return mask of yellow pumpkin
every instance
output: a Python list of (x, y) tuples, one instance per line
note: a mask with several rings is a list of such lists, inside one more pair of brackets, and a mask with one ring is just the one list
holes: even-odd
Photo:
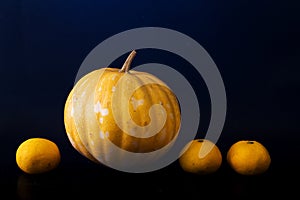
[(92, 71), (81, 78), (75, 85), (71, 91), (67, 99), (64, 112), (64, 121), (67, 134), (70, 141), (74, 148), (86, 157), (95, 162), (102, 163), (112, 158), (122, 160), (122, 154), (114, 149), (111, 144), (127, 152), (138, 153), (146, 153), (155, 151), (164, 147), (176, 138), (180, 128), (181, 119), (179, 103), (176, 96), (170, 88), (161, 80), (152, 74), (133, 70), (129, 70), (131, 62), (135, 56), (136, 52), (132, 51), (126, 60), (122, 68), (104, 68)]

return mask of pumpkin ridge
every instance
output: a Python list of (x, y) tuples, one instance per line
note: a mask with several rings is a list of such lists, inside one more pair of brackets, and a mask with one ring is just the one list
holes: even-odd
[[(171, 127), (171, 130), (168, 131), (173, 133), (175, 134), (171, 135), (166, 134), (170, 137), (169, 142), (177, 135), (179, 128), (180, 121), (179, 124), (177, 123), (176, 112), (179, 107), (176, 108), (175, 109), (175, 105), (177, 105), (179, 106), (179, 102), (177, 100), (176, 96), (171, 89), (165, 82), (164, 84), (166, 85), (158, 85), (162, 88), (159, 91), (163, 97), (162, 99), (167, 99), (166, 103), (167, 102), (169, 102), (169, 104), (170, 108), (168, 109), (167, 105), (165, 105), (163, 106), (167, 112), (170, 110), (174, 116), (174, 119), (172, 125), (173, 126), (168, 126), (169, 129)], [(152, 78), (150, 75), (148, 78)], [(165, 125), (164, 128), (166, 128)], [(161, 132), (163, 130), (162, 128)]]
[[(64, 108), (64, 122), (67, 133), (67, 136), (70, 141), (71, 141), (71, 145), (82, 155), (86, 157), (95, 162), (97, 162), (97, 161), (94, 157), (86, 148), (83, 144), (78, 133), (76, 125), (74, 119), (71, 115), (69, 109), (71, 108), (72, 110), (73, 106), (73, 96), (74, 88), (73, 88), (67, 98)], [(70, 126), (68, 125), (70, 122)]]
[[(143, 79), (147, 79), (149, 80), (145, 82), (154, 82), (153, 84), (149, 84), (141, 86), (145, 88), (146, 92), (144, 93), (149, 94), (151, 100), (154, 100), (151, 97), (153, 94), (160, 98), (156, 101), (152, 101), (151, 105), (150, 107), (155, 104), (160, 104), (158, 103), (164, 100), (162, 99), (167, 99), (167, 102), (171, 102), (169, 103), (172, 104), (172, 110), (170, 111), (175, 111), (175, 109), (169, 95), (172, 94), (173, 97), (173, 95), (171, 89), (162, 81), (157, 81), (157, 78), (153, 76), (148, 73), (144, 73)], [(170, 142), (171, 142), (174, 137), (177, 133), (175, 133), (176, 128), (176, 125), (173, 129), (173, 123), (171, 127), (170, 125), (169, 127), (168, 118), (168, 111), (169, 111), (166, 107), (166, 105), (162, 105), (165, 110), (167, 113), (167, 119), (166, 123), (162, 128), (161, 130), (151, 137), (141, 140), (141, 145), (147, 146), (147, 144), (149, 144), (154, 143), (159, 144), (156, 148), (151, 150), (156, 150), (161, 148), (168, 144)], [(166, 129), (171, 128), (172, 129), (167, 131), (170, 132), (175, 132), (171, 135), (166, 133), (163, 133), (164, 129)], [(164, 134), (168, 137), (163, 139), (163, 141), (159, 140), (162, 136)], [(157, 87), (157, 94), (154, 94), (154, 91)], [(143, 82), (141, 79), (139, 81)], [(159, 84), (155, 82), (160, 82)]]

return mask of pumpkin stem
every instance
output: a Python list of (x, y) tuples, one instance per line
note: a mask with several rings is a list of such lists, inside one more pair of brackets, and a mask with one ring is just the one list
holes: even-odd
[(134, 49), (129, 55), (124, 63), (122, 67), (119, 71), (120, 72), (128, 72), (129, 69), (133, 59), (135, 57), (136, 53), (136, 52)]

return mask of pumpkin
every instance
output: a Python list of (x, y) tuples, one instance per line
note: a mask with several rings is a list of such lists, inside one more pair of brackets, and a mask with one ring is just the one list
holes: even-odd
[[(67, 135), (70, 142), (75, 149), (84, 156), (97, 163), (106, 163), (113, 160), (121, 162), (126, 152), (135, 153), (145, 153), (154, 152), (170, 144), (177, 137), (180, 127), (181, 119), (179, 103), (175, 94), (163, 81), (150, 73), (133, 70), (129, 70), (132, 61), (136, 54), (136, 51), (132, 51), (127, 58), (121, 69), (117, 68), (102, 68), (90, 72), (84, 76), (74, 85), (67, 98), (64, 111), (64, 122)], [(119, 152), (117, 149), (123, 149)]]

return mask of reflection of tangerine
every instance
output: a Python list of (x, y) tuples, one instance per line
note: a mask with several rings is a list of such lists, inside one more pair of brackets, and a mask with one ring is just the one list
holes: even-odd
[(222, 155), (219, 149), (214, 143), (209, 140), (205, 139), (196, 139), (187, 144), (185, 148), (184, 149), (183, 153), (179, 158), (179, 162), (184, 171), (203, 175), (206, 174), (210, 174), (217, 171), (220, 167), (222, 163)]
[[(20, 174), (17, 180), (16, 189), (16, 194), (18, 198), (16, 198), (22, 200), (41, 199), (57, 199), (58, 195), (62, 196), (61, 195), (60, 187), (61, 185), (61, 181), (62, 180), (57, 177), (55, 172), (51, 173), (37, 174), (36, 175), (24, 173)], [(70, 195), (69, 193), (68, 196)]]
[(16, 152), (16, 161), (19, 168), (23, 171), (30, 174), (35, 174), (47, 172), (52, 170), (56, 168), (60, 162), (61, 157), (60, 156), (60, 152), (56, 144), (53, 142), (47, 139), (41, 138), (30, 138), (21, 143)]
[(35, 177), (30, 176), (26, 174), (22, 174), (18, 177), (17, 186), (17, 192), (18, 198), (23, 200), (31, 199), (35, 199), (36, 197), (38, 185), (39, 184), (36, 180)]
[(90, 159), (105, 160), (109, 160), (109, 158), (121, 158), (121, 155), (112, 155), (112, 149), (109, 149), (110, 142), (128, 152), (141, 153), (153, 152), (164, 147), (172, 141), (178, 134), (181, 120), (179, 103), (176, 96), (165, 83), (153, 75), (148, 73), (129, 70), (130, 64), (135, 54), (134, 50), (128, 57), (121, 69), (113, 68), (106, 68), (92, 71), (79, 80), (70, 93), (65, 105), (64, 120), (67, 134), (74, 148)]
[(243, 140), (237, 142), (232, 145), (227, 153), (227, 160), (229, 164), (232, 168), (235, 171), (240, 174), (247, 175), (263, 174), (269, 167), (271, 162), (271, 158), (269, 153), (267, 149), (260, 143), (256, 141), (254, 141)]

